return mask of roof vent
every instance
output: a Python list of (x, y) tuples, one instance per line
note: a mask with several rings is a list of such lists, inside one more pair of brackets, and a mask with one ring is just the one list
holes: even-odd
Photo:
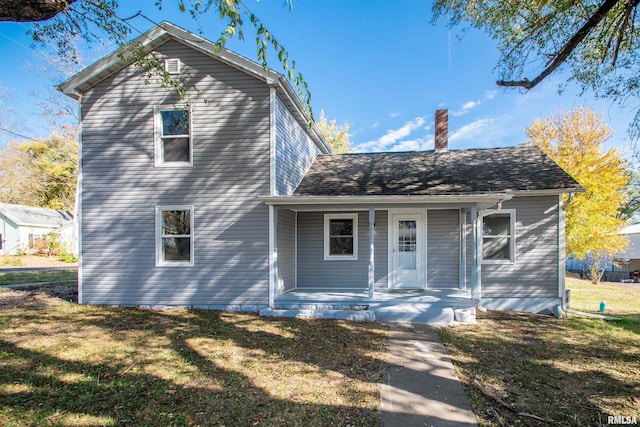
[(179, 59), (177, 58), (173, 58), (169, 59), (165, 59), (165, 71), (170, 74), (180, 74), (180, 66), (181, 64)]

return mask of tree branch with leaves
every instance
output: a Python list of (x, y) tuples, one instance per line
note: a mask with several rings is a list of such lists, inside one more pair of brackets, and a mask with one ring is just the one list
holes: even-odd
[[(30, 1), (0, 0), (0, 21), (35, 22), (30, 34), (36, 43), (54, 47), (59, 56), (75, 60), (77, 56), (75, 39), (80, 38), (90, 43), (106, 38), (121, 48), (122, 58), (127, 59), (153, 73), (162, 80), (164, 86), (177, 92), (182, 98), (187, 93), (181, 82), (164, 72), (160, 63), (154, 60), (153, 55), (126, 55), (139, 47), (128, 44), (135, 30), (129, 22), (132, 18), (143, 14), (139, 12), (132, 17), (123, 17), (119, 15), (119, 3), (114, 0), (75, 0), (71, 1), (51, 0), (34, 0)], [(255, 32), (256, 54), (258, 62), (264, 67), (268, 67), (269, 52), (273, 51), (283, 71), (296, 90), (311, 119), (313, 115), (310, 90), (301, 73), (297, 70), (295, 61), (291, 60), (288, 50), (269, 30), (263, 21), (241, 0), (156, 0), (155, 7), (162, 9), (172, 2), (180, 12), (189, 14), (192, 18), (197, 19), (215, 14), (225, 27), (214, 42), (217, 50), (224, 48), (228, 40), (236, 37), (243, 39), (247, 20)], [(285, 4), (291, 11), (292, 7), (291, 0), (285, 0)]]
[[(435, 0), (433, 8), (435, 21), (447, 16), (452, 27), (465, 23), (482, 30), (498, 42), (500, 57), (498, 65), (500, 76), (497, 85), (505, 87), (515, 87), (530, 90), (561, 68), (569, 72), (569, 81), (575, 81), (583, 91), (590, 90), (598, 97), (607, 98), (621, 104), (633, 101), (637, 112), (630, 126), (632, 137), (640, 137), (640, 41), (638, 35), (640, 20), (638, 13), (639, 0), (454, 0)], [(528, 78), (529, 73), (536, 77)]]

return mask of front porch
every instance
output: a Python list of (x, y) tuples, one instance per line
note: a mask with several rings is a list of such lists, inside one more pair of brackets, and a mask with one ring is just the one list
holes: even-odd
[(352, 201), (343, 205), (329, 204), (283, 204), (282, 198), (270, 205), (270, 263), (271, 281), (269, 308), (262, 314), (274, 316), (321, 317), (373, 320), (451, 323), (457, 310), (469, 310), (473, 316), (480, 297), (478, 250), (478, 225), (479, 211), (495, 206), (508, 196), (493, 195), (452, 200), (448, 197), (421, 199), (419, 203), (392, 204), (385, 198), (383, 203), (359, 204)]
[(316, 288), (314, 289), (294, 289), (278, 295), (275, 299), (273, 307), (262, 311), (261, 315), (283, 317), (324, 318), (358, 320), (398, 321), (449, 324), (456, 320), (460, 320), (466, 315), (465, 321), (473, 321), (475, 317), (475, 308), (477, 301), (472, 298), (470, 291), (458, 289), (381, 290), (373, 292), (373, 297), (369, 297), (368, 289), (359, 288), (347, 289), (330, 289)]

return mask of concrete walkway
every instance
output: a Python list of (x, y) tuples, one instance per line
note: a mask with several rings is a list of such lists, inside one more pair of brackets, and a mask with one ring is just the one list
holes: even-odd
[(384, 427), (443, 426), (477, 426), (477, 422), (461, 385), (455, 374), (453, 366), (434, 328), (424, 324), (392, 323), (390, 327), (389, 357), (385, 380), (381, 392), (382, 423)]

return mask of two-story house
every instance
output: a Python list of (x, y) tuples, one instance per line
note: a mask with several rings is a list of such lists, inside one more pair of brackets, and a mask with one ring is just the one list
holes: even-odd
[(581, 191), (579, 185), (536, 147), (521, 147), (449, 151), (446, 134), (446, 112), (439, 112), (435, 151), (332, 155), (330, 147), (309, 118), (285, 77), (229, 51), (216, 52), (212, 42), (165, 22), (136, 39), (144, 49), (155, 54), (174, 77), (183, 79), (192, 97), (186, 103), (114, 52), (58, 86), (61, 91), (79, 101), (82, 120), (80, 194), (81, 244), (79, 298), (81, 303), (160, 307), (186, 306), (213, 309), (262, 311), (264, 315), (299, 315), (369, 319), (450, 322), (456, 309), (466, 309), (472, 316), (476, 307), (542, 312), (562, 303), (564, 291), (564, 224), (562, 194)]

